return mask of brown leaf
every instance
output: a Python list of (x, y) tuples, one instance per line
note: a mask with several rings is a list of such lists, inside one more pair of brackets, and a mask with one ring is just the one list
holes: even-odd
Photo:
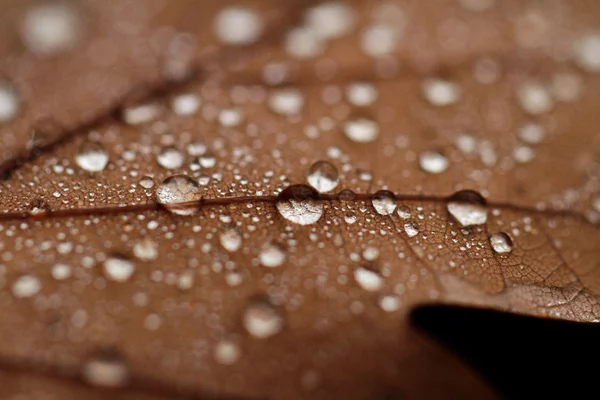
[[(1, 359), (7, 372), (0, 376), (6, 394), (91, 399), (119, 395), (122, 399), (237, 396), (245, 398), (367, 398), (390, 393), (410, 398), (491, 397), (495, 395), (476, 373), (438, 343), (413, 328), (408, 317), (415, 307), (431, 304), (460, 305), (595, 324), (600, 316), (599, 180), (600, 138), (595, 120), (600, 82), (593, 34), (600, 12), (597, 2), (498, 2), (483, 10), (492, 1), (440, 1), (432, 8), (421, 2), (297, 2), (258, 1), (242, 3), (256, 14), (231, 7), (234, 2), (159, 2), (1, 3), (0, 116), (8, 115), (0, 127), (0, 171), (8, 177), (0, 185)], [(37, 32), (26, 21), (46, 6), (44, 18), (67, 32)], [(91, 390), (88, 386), (119, 386), (117, 391)], [(228, 25), (223, 9), (234, 10)]]

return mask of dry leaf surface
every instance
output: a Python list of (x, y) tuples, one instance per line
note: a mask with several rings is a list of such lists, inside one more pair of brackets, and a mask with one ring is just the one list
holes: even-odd
[[(493, 395), (477, 376), (442, 348), (414, 331), (406, 317), (416, 305), (433, 303), (460, 304), (583, 322), (597, 322), (600, 317), (600, 166), (598, 46), (600, 5), (591, 1), (438, 1), (433, 9), (420, 1), (344, 2), (230, 2), (2, 2), (1, 90), (0, 115), (10, 115), (0, 125), (0, 169), (7, 178), (0, 183), (0, 304), (0, 355), (9, 371), (0, 376), (7, 393), (54, 398), (167, 398), (179, 393), (206, 398), (228, 395), (255, 398), (370, 398), (391, 393), (412, 398)], [(74, 14), (73, 43), (58, 49), (27, 37), (27, 15), (46, 4)], [(98, 391), (60, 378), (122, 388), (115, 392)], [(234, 13), (233, 25), (223, 18), (222, 9)]]

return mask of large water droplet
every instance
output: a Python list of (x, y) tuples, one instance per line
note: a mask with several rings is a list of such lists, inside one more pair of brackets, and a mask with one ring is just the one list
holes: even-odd
[(135, 270), (135, 264), (130, 260), (122, 256), (116, 255), (109, 257), (105, 260), (103, 265), (104, 271), (105, 276), (109, 279), (118, 282), (126, 282), (133, 274)]
[(508, 234), (504, 232), (498, 232), (500, 233), (495, 233), (490, 236), (490, 243), (495, 252), (500, 253), (510, 253), (513, 248), (513, 244), (512, 240)]
[(354, 271), (354, 277), (357, 283), (365, 290), (372, 292), (377, 291), (381, 289), (383, 285), (383, 279), (381, 275), (369, 269), (361, 267)]
[(129, 382), (130, 378), (130, 374), (129, 369), (120, 353), (111, 349), (100, 350), (89, 356), (88, 360), (83, 364), (82, 377), (83, 381), (90, 385), (99, 387), (112, 388), (117, 388), (126, 386)]
[(395, 195), (391, 192), (386, 190), (380, 190), (375, 193), (372, 199), (372, 204), (378, 214), (386, 216), (392, 214), (396, 208), (396, 199)]
[[(199, 210), (201, 197), (200, 185), (193, 179), (185, 175), (175, 175), (165, 179), (157, 188), (156, 195), (158, 203), (162, 205), (168, 210), (174, 214), (188, 216), (193, 215)], [(181, 203), (196, 202), (198, 203), (184, 204)]]
[(447, 209), (452, 216), (463, 226), (465, 227), (484, 224), (487, 220), (487, 213), (486, 202), (482, 195), (477, 192), (470, 190), (461, 190), (450, 197), (447, 205)]
[(11, 84), (7, 83), (9, 82), (0, 81), (0, 124), (5, 123), (13, 119), (17, 114), (19, 110), (19, 100), (16, 91)]
[(277, 200), (276, 206), (280, 214), (286, 219), (294, 223), (302, 225), (310, 225), (316, 223), (321, 217), (323, 213), (323, 203), (319, 199), (319, 193), (309, 185), (290, 185), (280, 193)]
[(282, 265), (286, 258), (286, 253), (285, 248), (281, 245), (277, 243), (267, 243), (261, 250), (259, 256), (260, 263), (264, 266), (272, 268)]
[(352, 119), (346, 122), (344, 128), (344, 132), (347, 137), (354, 142), (361, 143), (366, 143), (374, 141), (379, 135), (379, 125), (374, 121), (370, 119), (362, 118), (355, 118), (357, 119)]
[(248, 333), (254, 337), (260, 339), (264, 339), (273, 336), (281, 331), (283, 327), (284, 321), (278, 310), (270, 303), (264, 300), (256, 300), (248, 305), (243, 315), (243, 324)]
[(241, 247), (242, 243), (242, 238), (239, 232), (234, 228), (228, 228), (220, 234), (219, 239), (221, 244), (224, 249), (230, 252), (235, 252)]
[(78, 166), (83, 169), (90, 172), (99, 172), (104, 170), (109, 160), (108, 154), (102, 144), (95, 142), (87, 141), (81, 145), (76, 155), (75, 160)]
[(185, 161), (185, 157), (181, 151), (174, 147), (165, 147), (157, 156), (157, 160), (158, 164), (164, 168), (169, 169), (177, 169), (182, 167)]
[(339, 183), (339, 174), (337, 168), (332, 164), (326, 161), (320, 161), (313, 163), (309, 170), (309, 174), (307, 178), (308, 183), (320, 192), (329, 192), (336, 188)]
[(439, 152), (435, 151), (424, 151), (419, 158), (419, 162), (421, 169), (428, 173), (437, 174), (444, 172), (448, 168), (449, 164), (448, 159), (444, 155)]

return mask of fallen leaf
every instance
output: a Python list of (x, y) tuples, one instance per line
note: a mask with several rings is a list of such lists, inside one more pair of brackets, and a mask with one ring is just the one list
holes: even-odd
[[(471, 367), (410, 323), (413, 309), (432, 304), (469, 306), (531, 316), (596, 324), (600, 318), (599, 177), (600, 138), (595, 120), (600, 83), (594, 43), (600, 6), (593, 2), (458, 1), (442, 1), (433, 9), (420, 2), (262, 2), (159, 2), (3, 3), (1, 51), (0, 114), (0, 172), (7, 177), (0, 185), (0, 301), (2, 305), (0, 348), (6, 394), (71, 398), (148, 398), (237, 396), (241, 398), (368, 398), (393, 394), (407, 398), (494, 397), (494, 392)], [(55, 24), (48, 38), (27, 25), (27, 15), (47, 6), (44, 17)], [(111, 392), (89, 387), (117, 387)]]

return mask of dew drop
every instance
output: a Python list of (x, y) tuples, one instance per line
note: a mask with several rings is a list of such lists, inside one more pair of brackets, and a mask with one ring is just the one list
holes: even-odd
[(67, 279), (71, 276), (72, 272), (72, 269), (70, 265), (62, 263), (57, 263), (52, 267), (51, 272), (52, 277), (57, 280), (63, 280)]
[(450, 197), (447, 206), (447, 211), (464, 227), (479, 225), (483, 224), (487, 222), (487, 213), (486, 202), (482, 195), (477, 192), (470, 190), (461, 190)]
[(421, 90), (424, 97), (430, 104), (441, 107), (450, 105), (456, 103), (459, 99), (461, 94), (461, 90), (459, 85), (453, 82), (437, 78), (433, 78), (431, 79), (427, 79), (423, 82)]
[(380, 290), (383, 285), (383, 279), (381, 275), (369, 269), (361, 267), (354, 271), (354, 277), (359, 286), (365, 290), (370, 292), (374, 292)]
[(307, 185), (298, 184), (290, 186), (283, 190), (278, 196), (276, 206), (280, 214), (286, 219), (294, 223), (302, 225), (310, 225), (316, 223), (321, 217), (323, 213), (323, 203), (319, 199), (319, 193), (313, 188)]
[(419, 162), (421, 169), (428, 173), (437, 174), (441, 173), (447, 170), (449, 163), (448, 159), (444, 155), (439, 152), (435, 151), (424, 151), (419, 158)]
[(67, 2), (49, 2), (45, 4), (40, 4), (30, 9), (25, 16), (23, 22), (21, 29), (21, 37), (24, 43), (29, 50), (35, 53), (42, 54), (50, 54), (60, 52), (71, 49), (76, 43), (79, 35), (80, 26), (80, 22), (76, 12)]
[(144, 188), (145, 189), (149, 189), (153, 188), (155, 184), (153, 178), (149, 176), (145, 176), (141, 178), (139, 182), (140, 186)]
[(508, 234), (504, 232), (498, 232), (500, 233), (495, 233), (490, 236), (490, 243), (493, 249), (497, 253), (510, 253), (513, 248), (513, 244), (512, 240)]
[(402, 204), (398, 206), (397, 211), (398, 216), (403, 219), (407, 219), (410, 218), (411, 214), (411, 210), (410, 209), (407, 205), (403, 204)]
[(582, 37), (575, 41), (573, 50), (574, 54), (574, 59), (579, 67), (588, 72), (600, 72), (600, 32), (593, 32)]
[(310, 185), (320, 192), (327, 192), (331, 191), (337, 187), (339, 183), (339, 174), (337, 168), (332, 164), (326, 161), (316, 161), (310, 168), (307, 180)]
[(12, 85), (4, 81), (0, 81), (0, 124), (5, 123), (15, 118), (19, 110), (19, 99), (16, 91)]
[(104, 170), (109, 160), (108, 154), (102, 144), (95, 142), (87, 141), (82, 144), (77, 153), (75, 159), (78, 166), (83, 169), (90, 172), (99, 172)]
[(129, 382), (130, 378), (130, 373), (129, 369), (120, 353), (112, 349), (97, 351), (89, 357), (83, 366), (82, 373), (82, 377), (83, 381), (92, 386), (110, 388), (118, 388), (126, 386)]
[(122, 117), (124, 122), (130, 125), (137, 125), (149, 122), (153, 120), (158, 117), (162, 110), (158, 103), (152, 102), (147, 102), (149, 103), (140, 104), (127, 107), (122, 110)]
[(29, 214), (35, 217), (36, 216), (40, 216), (45, 214), (51, 211), (49, 204), (45, 201), (41, 199), (34, 199), (29, 206), (29, 211), (28, 209)]
[(349, 85), (346, 90), (346, 95), (349, 102), (358, 107), (362, 107), (371, 105), (377, 100), (378, 94), (377, 89), (372, 84), (366, 83), (357, 82)]
[(525, 123), (519, 130), (519, 138), (524, 142), (530, 144), (537, 144), (541, 143), (545, 136), (545, 132), (543, 127), (536, 123)]
[(379, 300), (379, 305), (382, 310), (388, 312), (394, 312), (400, 309), (401, 302), (398, 296), (392, 295), (384, 295), (386, 296), (382, 296)]
[(344, 128), (344, 132), (347, 138), (357, 143), (366, 143), (374, 141), (379, 135), (379, 125), (374, 121), (370, 119), (364, 118), (356, 118), (350, 120), (345, 123)]
[(182, 152), (177, 149), (177, 148), (169, 146), (162, 149), (157, 156), (157, 161), (159, 165), (166, 169), (177, 169), (182, 167), (185, 161), (185, 158)]
[(224, 365), (231, 365), (236, 363), (239, 359), (241, 355), (241, 351), (239, 345), (233, 341), (227, 340), (222, 340), (215, 346), (214, 353), (214, 358), (217, 363)]
[(221, 244), (224, 249), (230, 252), (235, 252), (241, 248), (242, 242), (242, 238), (239, 232), (234, 228), (228, 228), (220, 234), (219, 239)]
[(355, 199), (356, 197), (356, 195), (352, 190), (348, 189), (343, 189), (339, 194), (339, 199), (345, 201), (351, 201)]
[(355, 16), (352, 7), (339, 1), (329, 1), (310, 8), (307, 12), (305, 18), (307, 27), (319, 38), (323, 40), (329, 40), (338, 38), (348, 33), (353, 29), (355, 22)]
[(258, 339), (265, 339), (273, 336), (280, 332), (283, 328), (284, 321), (278, 310), (269, 302), (262, 300), (257, 300), (250, 303), (245, 310), (243, 316), (243, 326), (250, 335)]
[(325, 48), (324, 43), (313, 31), (304, 27), (295, 27), (286, 33), (284, 46), (285, 52), (296, 59), (305, 59), (312, 58), (323, 52)]
[(135, 270), (135, 266), (133, 262), (125, 257), (119, 256), (111, 256), (106, 259), (103, 264), (104, 272), (105, 276), (109, 279), (118, 282), (126, 282), (133, 274)]
[[(175, 175), (165, 179), (158, 187), (156, 193), (157, 201), (173, 214), (186, 216), (193, 215), (199, 210), (201, 196), (200, 185), (193, 179), (185, 175)], [(181, 203), (196, 202), (199, 204), (183, 204)]]
[(223, 43), (231, 45), (246, 45), (256, 42), (260, 37), (263, 31), (263, 21), (259, 12), (250, 8), (241, 6), (230, 6), (220, 11), (215, 19), (214, 28), (215, 33), (218, 39)]
[(380, 190), (375, 193), (372, 199), (372, 204), (378, 214), (386, 216), (392, 214), (397, 207), (395, 195), (391, 192), (386, 190)]
[(158, 256), (158, 246), (156, 242), (150, 238), (146, 237), (135, 244), (133, 248), (133, 252), (134, 256), (141, 260), (146, 261), (155, 260)]
[(40, 280), (36, 277), (32, 275), (23, 275), (16, 279), (12, 286), (12, 293), (15, 297), (20, 298), (28, 298), (33, 296), (37, 294), (41, 289), (41, 284)]
[(286, 116), (298, 115), (301, 112), (304, 105), (304, 99), (302, 94), (298, 89), (290, 88), (278, 90), (272, 93), (268, 100), (268, 104), (272, 111), (278, 114)]
[(407, 235), (412, 238), (412, 237), (416, 236), (419, 232), (419, 230), (418, 226), (415, 222), (411, 221), (408, 222), (404, 224), (404, 229)]
[(517, 90), (517, 97), (519, 104), (524, 111), (532, 115), (540, 115), (549, 111), (553, 108), (554, 104), (549, 91), (544, 85), (538, 82), (529, 81), (522, 84)]
[(264, 266), (269, 268), (278, 267), (282, 265), (286, 258), (286, 253), (285, 248), (281, 245), (277, 243), (267, 243), (261, 250), (259, 256), (260, 263)]
[(216, 160), (215, 156), (210, 153), (205, 153), (198, 158), (198, 162), (202, 168), (209, 169), (209, 168), (213, 168), (216, 164)]

